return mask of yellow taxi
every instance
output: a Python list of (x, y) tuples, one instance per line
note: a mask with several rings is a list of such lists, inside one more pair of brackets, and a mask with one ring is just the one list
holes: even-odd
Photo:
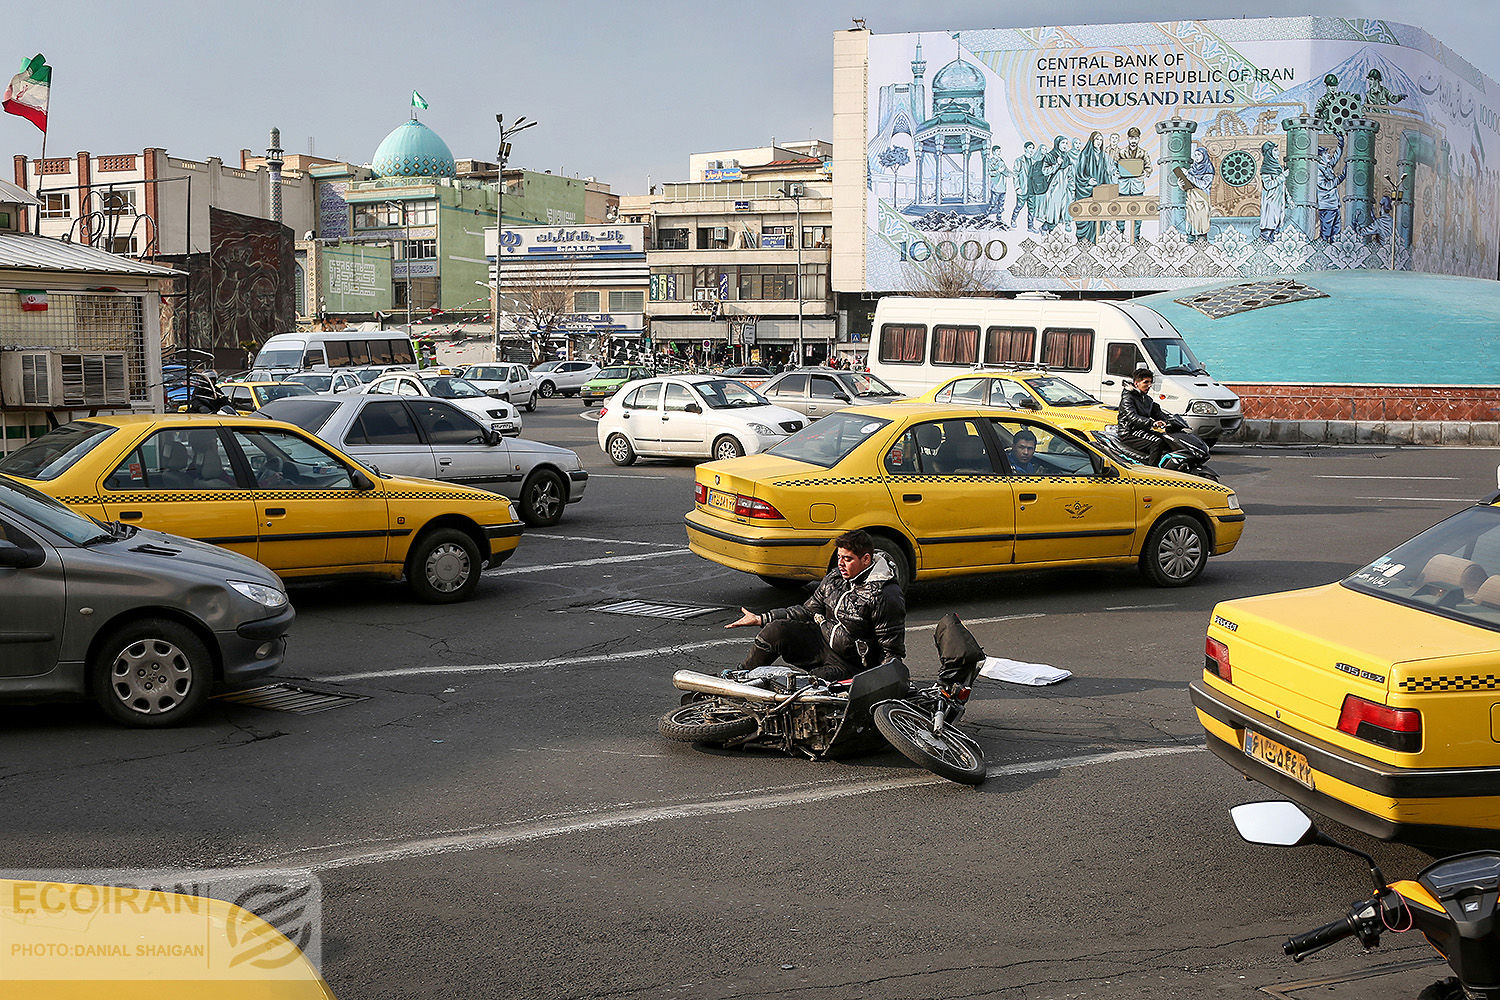
[(1237, 770), (1318, 812), (1379, 838), (1436, 842), (1475, 830), (1500, 831), (1500, 501), (1498, 494), (1441, 522), (1337, 583), (1310, 589), (1233, 600), (1216, 605), (1207, 629), (1204, 675), (1190, 685), (1191, 698), (1212, 750)]
[(241, 413), (252, 413), (273, 400), (290, 396), (311, 395), (316, 394), (310, 387), (297, 382), (233, 381), (221, 383), (219, 388), (234, 409)]
[(236, 1000), (332, 1000), (333, 994), (303, 950), (282, 932), (247, 909), (219, 899), (169, 892), (146, 886), (98, 885), (23, 879), (0, 879), (0, 945), (6, 959), (0, 965), (0, 994), (34, 1000), (86, 1000), (102, 996), (162, 1000), (214, 997)]
[(472, 598), (484, 564), (498, 565), (515, 552), (523, 527), (508, 499), (495, 493), (447, 483), (377, 474), (295, 425), (261, 418), (184, 414), (96, 416), (59, 427), (0, 460), (0, 471), (45, 492), (82, 514), (211, 542), (256, 559), (286, 580), (360, 577), (406, 579), (417, 597), (433, 604)]
[(1118, 412), (1056, 374), (1044, 370), (996, 368), (976, 370), (952, 377), (914, 400), (920, 402), (978, 405), (1033, 412), (1056, 425), (1091, 433), (1116, 425)]
[(823, 577), (833, 563), (833, 539), (850, 528), (867, 529), (891, 562), (903, 586), (914, 579), (1048, 567), (1136, 565), (1158, 586), (1181, 586), (1196, 580), (1210, 556), (1231, 552), (1240, 537), (1245, 516), (1231, 488), (1187, 474), (1123, 464), (1091, 445), (1081, 432), (1063, 429), (1028, 413), (962, 405), (896, 403), (849, 408), (826, 416), (764, 454), (702, 465), (697, 468), (695, 506), (685, 519), (691, 551), (779, 586)]

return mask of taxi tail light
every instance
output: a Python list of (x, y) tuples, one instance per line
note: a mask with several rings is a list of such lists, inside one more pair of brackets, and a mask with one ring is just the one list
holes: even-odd
[(702, 483), (695, 483), (695, 503), (700, 504), (707, 504), (708, 500), (708, 494), (709, 490), (706, 484)]
[(1223, 643), (1210, 637), (1206, 639), (1204, 669), (1227, 682), (1232, 682), (1232, 675), (1228, 647)]
[(773, 506), (765, 501), (742, 495), (736, 495), (734, 511), (736, 516), (757, 519), (784, 519), (778, 510)]
[(1355, 737), (1398, 752), (1415, 753), (1421, 750), (1421, 715), (1419, 710), (1393, 708), (1370, 701), (1351, 694), (1344, 698), (1337, 729)]

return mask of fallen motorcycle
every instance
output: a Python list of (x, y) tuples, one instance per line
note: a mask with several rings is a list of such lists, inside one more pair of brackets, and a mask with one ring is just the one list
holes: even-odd
[(1286, 940), (1282, 950), (1296, 961), (1348, 937), (1354, 937), (1365, 950), (1377, 946), (1384, 931), (1419, 930), (1457, 975), (1425, 988), (1417, 1000), (1500, 1000), (1500, 924), (1497, 920), (1497, 895), (1500, 891), (1500, 853), (1489, 851), (1470, 852), (1438, 860), (1419, 873), (1415, 879), (1388, 883), (1371, 856), (1325, 835), (1298, 806), (1289, 802), (1253, 802), (1230, 809), (1239, 835), (1250, 843), (1289, 847), (1316, 844), (1335, 847), (1365, 860), (1375, 886), (1373, 895), (1353, 903), (1341, 919)]
[[(1209, 445), (1196, 435), (1187, 431), (1184, 426), (1179, 423), (1158, 434), (1168, 442), (1159, 463), (1160, 467), (1184, 472), (1217, 482), (1221, 480), (1218, 473), (1207, 465), (1210, 454)], [(1139, 464), (1149, 464), (1148, 456), (1125, 442), (1119, 435), (1116, 427), (1109, 427), (1101, 431), (1094, 431), (1095, 441)]]
[(673, 686), (686, 692), (680, 706), (659, 719), (658, 732), (668, 739), (737, 748), (771, 749), (816, 760), (841, 758), (882, 750), (887, 743), (913, 762), (949, 780), (973, 786), (983, 781), (986, 773), (982, 748), (958, 726), (985, 654), (955, 614), (939, 621), (934, 637), (942, 667), (935, 685), (915, 685), (904, 662), (894, 658), (843, 681), (829, 682), (793, 667), (778, 665), (726, 672), (722, 677), (683, 669), (673, 675)]

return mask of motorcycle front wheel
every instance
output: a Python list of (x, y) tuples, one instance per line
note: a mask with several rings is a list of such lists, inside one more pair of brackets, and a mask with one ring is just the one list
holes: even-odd
[(659, 719), (658, 730), (663, 737), (676, 741), (720, 744), (754, 734), (758, 728), (757, 720), (742, 708), (711, 700), (691, 702), (667, 713)]
[(950, 727), (938, 732), (933, 731), (931, 717), (903, 702), (893, 701), (877, 705), (873, 711), (874, 722), (880, 733), (900, 752), (911, 761), (948, 780), (969, 785), (978, 785), (985, 779), (986, 769), (982, 754), (968, 739)]

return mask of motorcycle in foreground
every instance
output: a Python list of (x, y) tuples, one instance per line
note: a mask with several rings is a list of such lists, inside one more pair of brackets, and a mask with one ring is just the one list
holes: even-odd
[[(1209, 445), (1196, 435), (1186, 430), (1186, 425), (1175, 419), (1166, 430), (1157, 433), (1168, 442), (1159, 463), (1160, 467), (1184, 472), (1217, 482), (1221, 479), (1216, 471), (1207, 465), (1210, 454)], [(1148, 456), (1125, 442), (1119, 435), (1116, 427), (1109, 427), (1104, 430), (1095, 432), (1096, 440), (1117, 451), (1137, 464), (1149, 464)]]
[(1289, 802), (1253, 802), (1230, 809), (1239, 835), (1250, 843), (1292, 847), (1314, 843), (1339, 848), (1366, 861), (1376, 888), (1372, 896), (1355, 902), (1341, 919), (1285, 941), (1282, 950), (1296, 961), (1348, 937), (1355, 937), (1365, 949), (1376, 947), (1384, 931), (1418, 930), (1449, 964), (1456, 977), (1437, 982), (1420, 993), (1419, 1000), (1500, 1000), (1500, 922), (1497, 918), (1497, 895), (1500, 891), (1500, 853), (1489, 851), (1469, 852), (1435, 861), (1413, 879), (1388, 883), (1371, 856), (1322, 834), (1299, 807)]
[(948, 614), (938, 624), (935, 634), (941, 665), (938, 682), (926, 687), (913, 684), (904, 661), (894, 658), (844, 681), (830, 682), (789, 666), (777, 665), (727, 672), (722, 677), (684, 669), (673, 674), (673, 686), (686, 692), (680, 706), (659, 719), (658, 732), (668, 739), (734, 748), (766, 748), (819, 760), (879, 751), (887, 742), (910, 760), (946, 779), (974, 786), (985, 780), (984, 752), (972, 738), (957, 728), (985, 654), (955, 614)]

